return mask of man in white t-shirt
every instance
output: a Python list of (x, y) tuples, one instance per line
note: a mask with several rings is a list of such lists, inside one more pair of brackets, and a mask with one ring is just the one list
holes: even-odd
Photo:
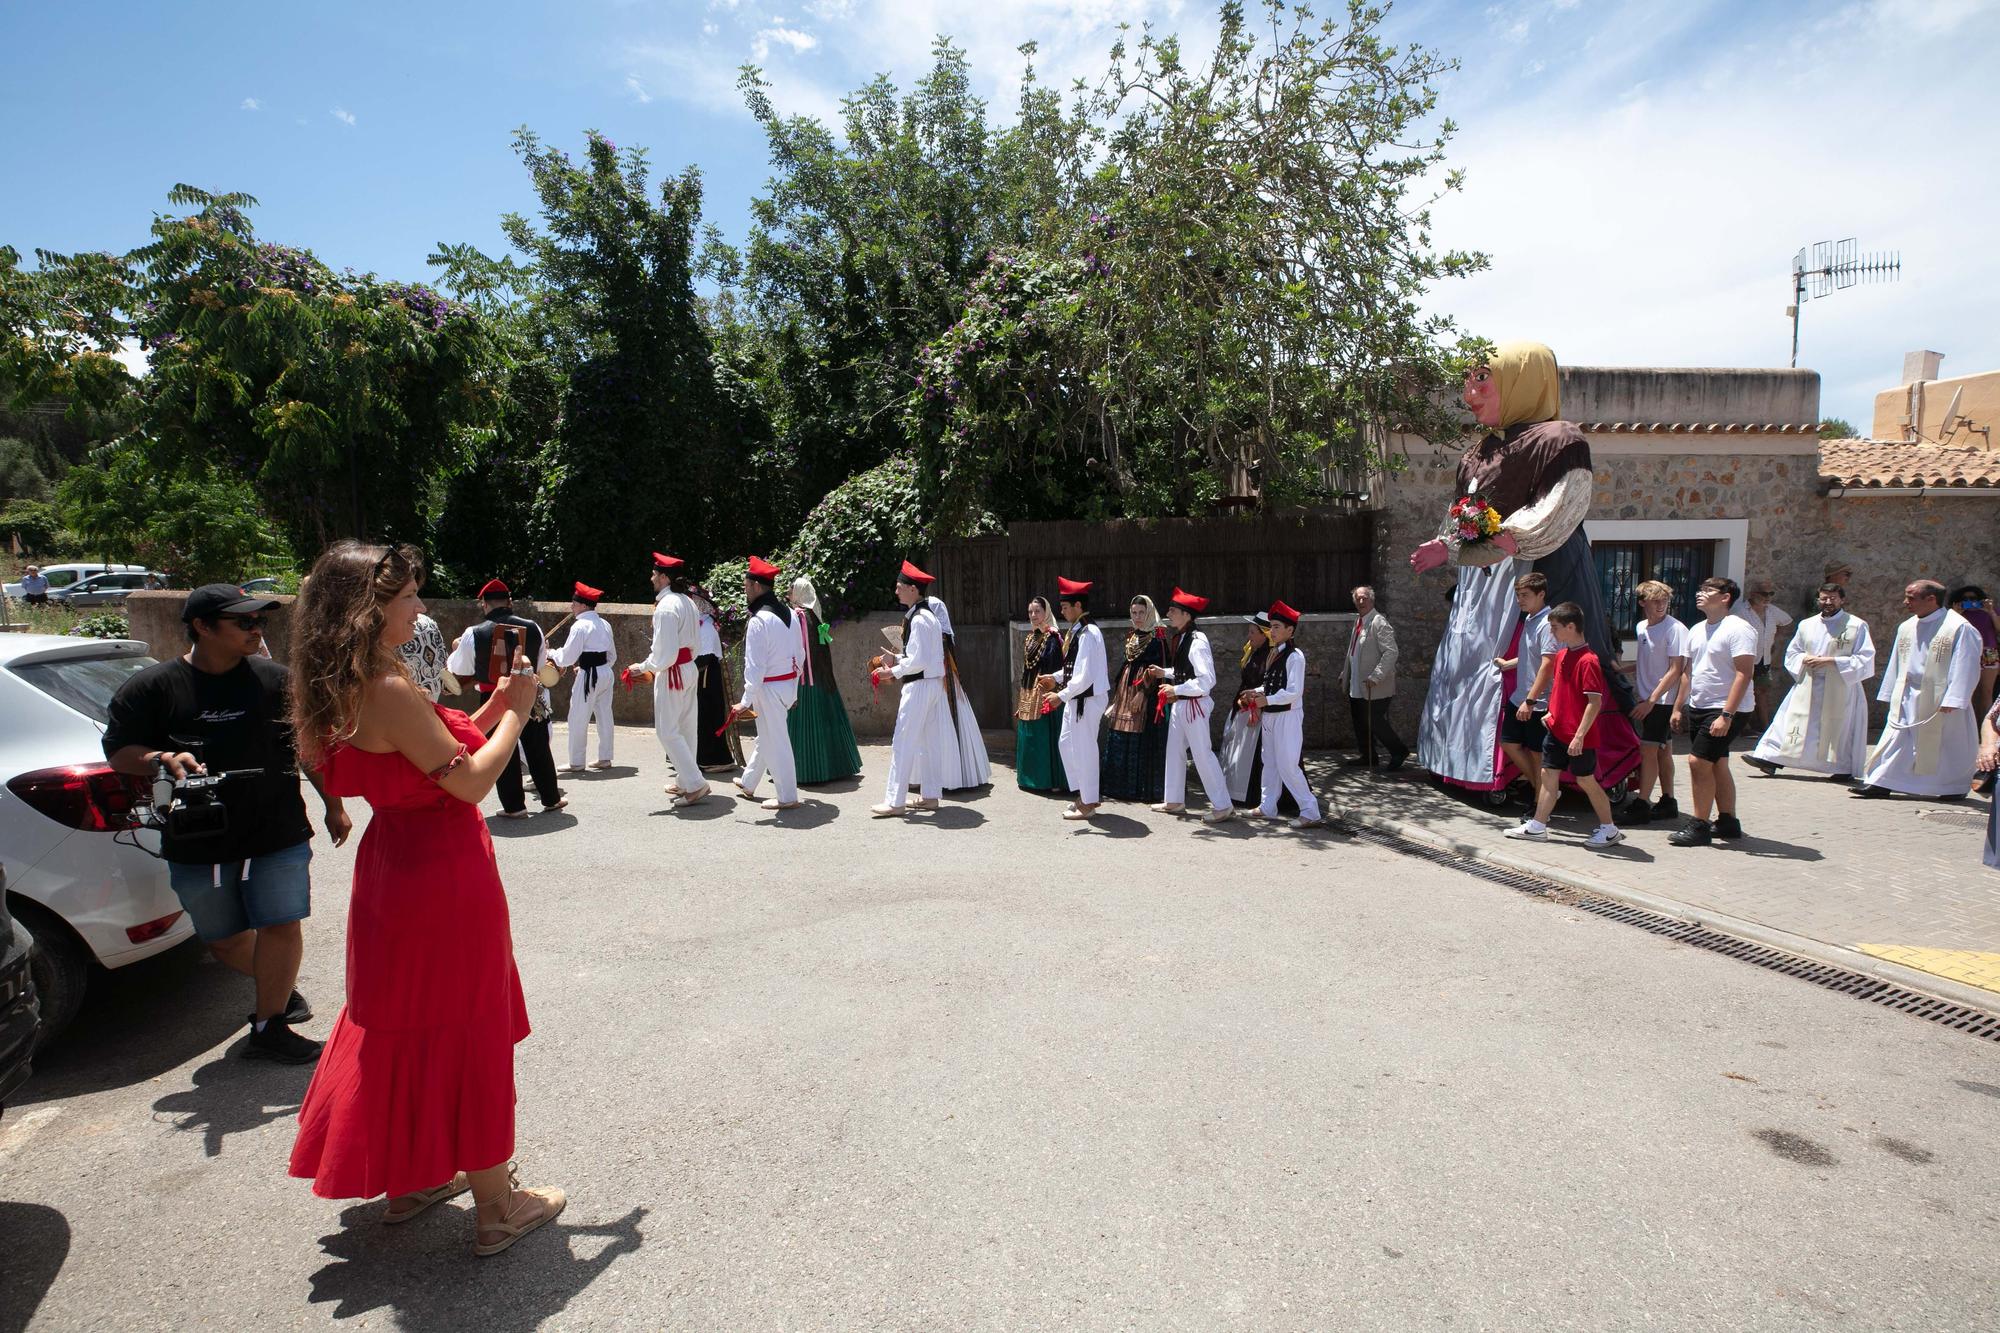
[(1794, 618), (1774, 601), (1774, 586), (1768, 578), (1751, 582), (1743, 601), (1731, 609), (1732, 613), (1751, 623), (1757, 630), (1757, 654), (1753, 669), (1753, 691), (1756, 725), (1761, 730), (1769, 721), (1774, 688), (1773, 658), (1782, 634), (1794, 623)]
[(1688, 668), (1678, 687), (1672, 721), (1673, 731), (1686, 726), (1690, 739), (1690, 783), (1692, 791), (1692, 818), (1668, 839), (1675, 846), (1707, 845), (1717, 838), (1734, 839), (1744, 836), (1736, 812), (1736, 787), (1728, 765), (1729, 745), (1743, 728), (1753, 707), (1752, 682), (1758, 647), (1757, 629), (1749, 620), (1730, 614), (1740, 592), (1733, 580), (1718, 576), (1703, 580), (1696, 597), (1705, 621), (1692, 629), (1687, 644)]
[[(1641, 770), (1635, 795), (1619, 816), (1625, 824), (1678, 819), (1679, 809), (1674, 794), (1672, 716), (1681, 680), (1687, 669), (1688, 628), (1668, 613), (1675, 590), (1663, 582), (1649, 579), (1635, 589), (1644, 618), (1636, 624), (1635, 705), (1630, 716), (1641, 744)], [(1661, 794), (1656, 802), (1651, 797), (1656, 780)]]

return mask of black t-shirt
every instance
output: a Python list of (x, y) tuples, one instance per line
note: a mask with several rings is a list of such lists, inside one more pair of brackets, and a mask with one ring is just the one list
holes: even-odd
[(103, 746), (107, 757), (128, 746), (139, 745), (151, 750), (190, 751), (199, 757), (211, 775), (239, 769), (261, 769), (260, 774), (224, 781), (216, 791), (227, 811), (227, 827), (219, 834), (180, 839), (162, 834), (165, 859), (182, 864), (228, 864), (290, 848), (310, 839), (288, 709), (289, 671), (268, 659), (252, 656), (224, 674), (205, 673), (183, 658), (155, 664), (127, 680), (112, 698)]

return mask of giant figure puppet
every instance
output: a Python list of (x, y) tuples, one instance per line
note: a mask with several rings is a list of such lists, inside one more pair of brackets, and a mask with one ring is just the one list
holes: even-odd
[(1602, 663), (1612, 694), (1601, 719), (1599, 781), (1610, 787), (1637, 766), (1639, 745), (1626, 715), (1633, 702), (1629, 684), (1618, 670), (1590, 549), (1582, 524), (1594, 491), (1589, 443), (1575, 425), (1560, 419), (1558, 369), (1552, 350), (1539, 343), (1502, 343), (1465, 377), (1463, 399), (1487, 434), (1465, 451), (1457, 470), (1457, 498), (1476, 496), (1500, 515), (1499, 530), (1483, 540), (1462, 539), (1460, 524), (1447, 516), (1437, 537), (1421, 545), (1409, 558), (1417, 574), (1451, 564), (1457, 579), (1449, 620), (1438, 648), (1420, 725), (1418, 754), (1424, 766), (1448, 782), (1479, 791), (1503, 792), (1517, 774), (1497, 743), (1501, 710), (1512, 687), (1512, 673), (1494, 666), (1495, 658), (1512, 657), (1520, 620), (1513, 581), (1533, 568), (1547, 577), (1549, 604), (1573, 601), (1583, 609), (1586, 637)]

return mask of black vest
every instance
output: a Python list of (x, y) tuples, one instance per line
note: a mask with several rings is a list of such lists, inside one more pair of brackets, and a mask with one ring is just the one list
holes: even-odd
[[(1090, 618), (1085, 616), (1073, 623), (1065, 641), (1063, 662), (1067, 672), (1073, 673), (1076, 666), (1082, 633), (1090, 623)], [(1072, 697), (1080, 705), (1081, 701), (1094, 695), (1095, 686), (1091, 685)]]
[(1191, 623), (1188, 628), (1179, 636), (1175, 646), (1172, 663), (1174, 684), (1193, 680), (1191, 663), (1191, 651), (1193, 639), (1201, 632)]
[[(1264, 679), (1264, 689), (1267, 696), (1284, 689), (1287, 682), (1287, 665), (1289, 657), (1296, 651), (1292, 643), (1288, 642), (1268, 655)], [(1290, 709), (1291, 704), (1281, 704), (1273, 708), (1267, 707), (1266, 711), (1281, 712)]]
[(491, 651), (495, 625), (505, 624), (522, 628), (521, 646), (531, 670), (539, 660), (543, 634), (537, 623), (507, 611), (496, 611), (472, 628), (474, 659), (474, 682), (482, 692), (490, 692), (494, 683), (490, 678)]

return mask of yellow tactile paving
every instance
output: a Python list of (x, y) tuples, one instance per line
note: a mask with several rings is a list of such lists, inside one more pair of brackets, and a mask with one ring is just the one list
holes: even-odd
[(2000, 953), (1897, 945), (1862, 944), (1853, 946), (1867, 954), (1966, 984), (2000, 993)]

